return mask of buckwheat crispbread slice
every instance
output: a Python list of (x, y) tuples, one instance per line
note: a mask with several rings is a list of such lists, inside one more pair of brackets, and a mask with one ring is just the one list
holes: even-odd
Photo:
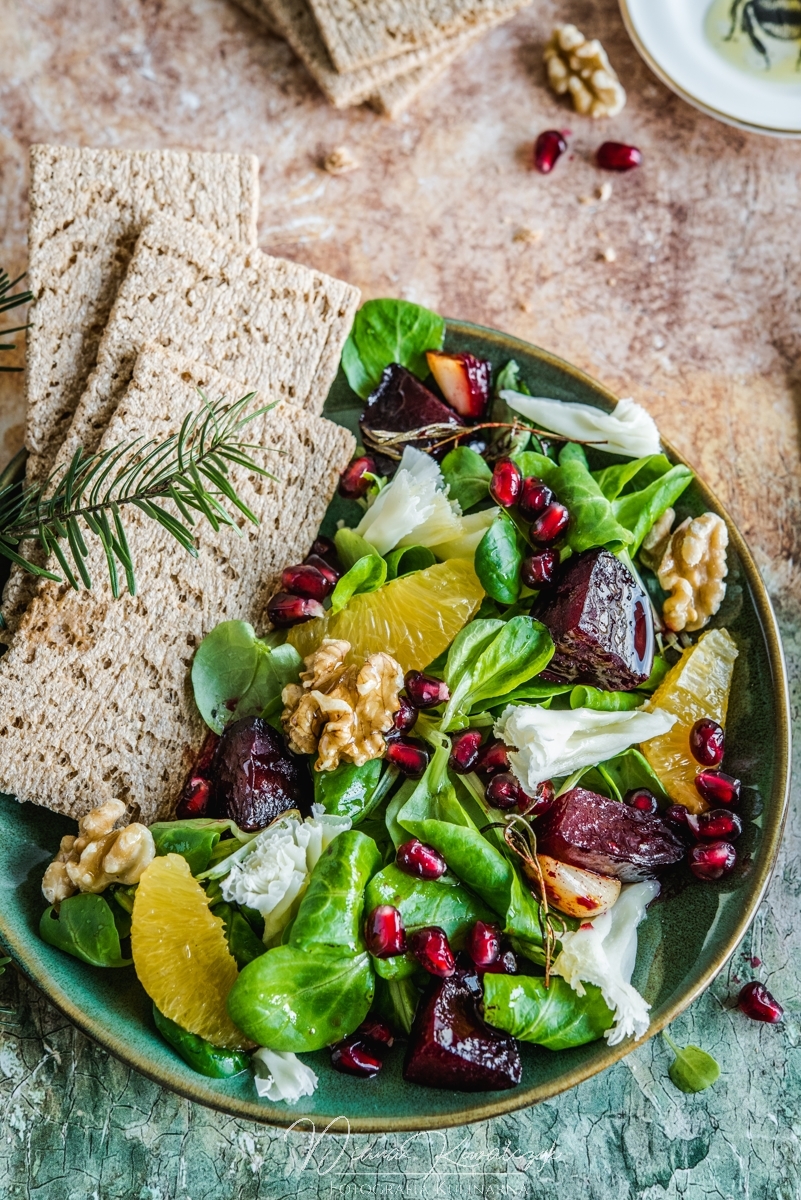
[(376, 64), (421, 47), (428, 46), (469, 30), (482, 19), (512, 14), (528, 4), (531, 0), (308, 0), (321, 35), (336, 70), (346, 72)]
[(147, 220), (162, 211), (187, 219), (239, 241), (255, 245), (258, 208), (258, 162), (255, 156), (166, 150), (136, 152), (124, 150), (33, 145), (30, 154), (29, 285), (36, 298), (31, 308), (27, 345), (27, 478), (38, 479), (49, 471), (95, 361), (98, 344), (138, 236)]
[(446, 71), (461, 54), (490, 28), (508, 19), (513, 14), (508, 14), (494, 20), (489, 24), (453, 39), (448, 39), (441, 44), (444, 48), (433, 53), (426, 64), (414, 70), (406, 72), (382, 84), (370, 98), (369, 103), (374, 110), (393, 119), (402, 114), (424, 89)]
[[(93, 590), (76, 592), (66, 586), (41, 580), (0, 668), (0, 790), (75, 817), (113, 796), (138, 801), (146, 823), (171, 814), (186, 772), (198, 752), (206, 731), (193, 702), (189, 673), (194, 650), (208, 631), (223, 619), (244, 619), (263, 629), (265, 604), (277, 586), (281, 570), (307, 554), (356, 441), (347, 430), (285, 401), (248, 426), (248, 440), (267, 448), (255, 454), (277, 479), (264, 479), (234, 467), (230, 475), (243, 499), (261, 519), (258, 528), (240, 518), (240, 531), (225, 527), (216, 535), (205, 521), (197, 524), (198, 559), (191, 558), (162, 528), (130, 505), (123, 511), (137, 575), (138, 595), (112, 599), (103, 552), (94, 538), (89, 545)], [(214, 400), (222, 394), (237, 399), (243, 390), (237, 382), (155, 346), (139, 354), (131, 382), (100, 444), (109, 448), (136, 436), (162, 438), (177, 430), (184, 415), (199, 406), (198, 385)], [(256, 406), (272, 399), (268, 388), (253, 401)]]

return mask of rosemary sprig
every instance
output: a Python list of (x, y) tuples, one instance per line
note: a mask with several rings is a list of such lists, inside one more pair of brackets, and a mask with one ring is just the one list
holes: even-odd
[(230, 405), (224, 396), (212, 404), (201, 391), (202, 407), (185, 418), (179, 432), (163, 440), (139, 438), (98, 453), (87, 454), (79, 447), (68, 464), (57, 468), (44, 482), (26, 486), (10, 485), (0, 490), (0, 555), (36, 575), (62, 583), (62, 576), (30, 560), (16, 549), (24, 541), (36, 542), (46, 559), (52, 552), (64, 577), (74, 589), (91, 586), (86, 535), (97, 537), (103, 547), (114, 597), (120, 595), (120, 566), (131, 595), (137, 593), (134, 565), (121, 514), (131, 504), (163, 527), (190, 554), (197, 557), (194, 528), (198, 515), (206, 519), (216, 532), (225, 524), (238, 528), (224, 501), (256, 525), (259, 519), (238, 496), (228, 474), (232, 464), (268, 478), (275, 478), (255, 462), (249, 452), (262, 449), (243, 440), (243, 427), (275, 406), (271, 405), (245, 412), (255, 393), (250, 393)]
[[(6, 271), (0, 270), (0, 314), (29, 302), (32, 298), (32, 294), (28, 291), (13, 293), (12, 289), (25, 277), (22, 275), (11, 281)], [(17, 327), (0, 330), (0, 337), (5, 337), (22, 331), (29, 326), (23, 325)], [(0, 351), (15, 350), (15, 343), (0, 342)], [(0, 366), (0, 371), (21, 371), (22, 367)]]

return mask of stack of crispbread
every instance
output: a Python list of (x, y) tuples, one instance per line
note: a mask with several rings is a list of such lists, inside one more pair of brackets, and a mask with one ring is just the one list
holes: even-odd
[[(212, 400), (257, 391), (256, 404), (279, 402), (248, 428), (248, 440), (264, 448), (254, 455), (276, 478), (272, 481), (234, 467), (231, 481), (261, 523), (240, 522), (240, 531), (197, 524), (199, 558), (192, 558), (157, 524), (129, 505), (124, 516), (136, 568), (138, 595), (112, 599), (102, 546), (90, 541), (91, 592), (16, 574), (3, 606), (11, 627), (10, 647), (0, 662), (0, 790), (74, 816), (113, 796), (138, 802), (147, 822), (172, 812), (184, 774), (199, 750), (204, 731), (190, 694), (189, 665), (198, 641), (222, 619), (241, 618), (263, 628), (265, 606), (285, 566), (306, 556), (355, 443), (351, 433), (319, 416), (358, 302), (358, 290), (320, 273), (255, 250), (256, 160), (223, 155), (132, 154), (36, 147), (32, 150), (31, 263), (35, 295), (29, 351), (29, 440), (38, 472), (65, 465), (77, 447), (102, 451), (138, 437), (165, 439), (200, 402), (198, 387)], [(83, 196), (67, 209), (55, 180), (88, 180)], [(78, 224), (71, 252), (58, 237)], [(47, 269), (47, 245), (54, 246), (52, 274)]]
[(418, 93), (480, 35), (525, 7), (531, 0), (238, 0), (239, 5), (288, 42), (331, 103), (341, 108), (367, 101), (381, 113), (395, 117), (405, 110)]

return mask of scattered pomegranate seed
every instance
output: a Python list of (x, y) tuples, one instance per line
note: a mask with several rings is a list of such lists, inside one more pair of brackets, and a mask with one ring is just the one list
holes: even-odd
[(501, 458), (495, 465), (489, 486), (490, 494), (495, 501), (504, 508), (508, 508), (515, 504), (520, 493), (523, 481), (520, 469), (510, 458)]
[(499, 772), (508, 771), (509, 767), (508, 749), (502, 741), (496, 740), (490, 740), (481, 747), (475, 767), (476, 773), (491, 776)]
[(707, 843), (699, 843), (692, 847), (689, 853), (689, 864), (692, 871), (699, 879), (708, 880), (716, 880), (729, 873), (735, 865), (737, 856), (734, 847), (725, 841), (716, 841)]
[(626, 144), (614, 142), (605, 142), (598, 149), (596, 153), (596, 161), (601, 168), (620, 172), (627, 171), (639, 166), (642, 161), (642, 155), (638, 148)]
[(439, 927), (432, 926), (416, 930), (409, 935), (408, 945), (411, 952), (423, 968), (431, 974), (445, 979), (455, 973), (456, 965), (445, 931)]
[(658, 803), (656, 797), (649, 789), (643, 788), (629, 790), (624, 797), (625, 803), (635, 809), (648, 815), (655, 815), (658, 810)]
[(569, 514), (565, 506), (556, 501), (552, 501), (542, 512), (535, 522), (531, 525), (530, 534), (531, 540), (540, 545), (548, 545), (557, 539), (565, 530), (569, 522)]
[(518, 506), (520, 514), (523, 518), (530, 521), (535, 519), (553, 500), (553, 492), (539, 479), (535, 477), (528, 477), (523, 480), (518, 501)]
[(337, 552), (335, 544), (331, 539), (323, 536), (318, 536), (315, 540), (310, 551), (310, 555), (315, 555), (327, 559), (337, 559)]
[(447, 865), (441, 854), (434, 848), (415, 838), (399, 846), (396, 855), (396, 860), (398, 868), (408, 875), (427, 880), (439, 879), (446, 871)]
[(700, 718), (692, 727), (689, 738), (691, 751), (695, 759), (705, 767), (716, 767), (722, 762), (724, 751), (724, 732), (721, 726), (715, 721), (709, 718)]
[(535, 168), (541, 173), (550, 173), (558, 159), (567, 149), (567, 143), (562, 133), (556, 130), (549, 130), (540, 134), (535, 142), (533, 160)]
[(405, 677), (404, 685), (411, 703), (418, 709), (427, 709), (448, 701), (450, 697), (449, 689), (443, 681), (427, 675), (419, 671), (408, 671)]
[(779, 1023), (782, 1019), (785, 1012), (762, 982), (754, 981), (745, 985), (739, 993), (738, 1006), (743, 1013), (751, 1019), (768, 1023)]
[(525, 802), (528, 798), (517, 780), (510, 772), (494, 774), (487, 785), (485, 794), (487, 802), (494, 807), (506, 810), (518, 806)]
[(705, 769), (698, 772), (695, 778), (695, 785), (702, 798), (712, 805), (735, 805), (739, 799), (741, 785), (740, 781), (722, 772), (709, 769)]
[(689, 829), (689, 810), (684, 806), (679, 804), (675, 804), (668, 807), (663, 814), (664, 818), (671, 824), (686, 831)]
[(551, 583), (554, 577), (560, 561), (559, 553), (552, 549), (545, 549), (539, 553), (528, 556), (524, 559), (521, 568), (521, 579), (527, 587), (536, 590)]
[(220, 736), (210, 731), (206, 736), (196, 761), (186, 778), (177, 806), (176, 815), (181, 819), (191, 819), (205, 816), (211, 798), (213, 767)]
[(500, 930), (496, 925), (477, 920), (467, 936), (466, 949), (472, 961), (477, 967), (485, 969), (498, 960), (501, 949), (501, 939)]
[(737, 814), (727, 809), (713, 809), (696, 816), (690, 815), (688, 819), (688, 824), (697, 839), (704, 841), (715, 841), (719, 840), (732, 841), (742, 833), (742, 822)]
[(381, 1059), (356, 1035), (352, 1035), (331, 1047), (331, 1065), (340, 1072), (366, 1078), (375, 1076), (380, 1070), (383, 1064)]
[(516, 957), (512, 950), (507, 950), (494, 962), (484, 969), (485, 973), (494, 973), (510, 975), (518, 974), (518, 966)]
[(288, 627), (323, 616), (325, 612), (322, 604), (316, 600), (279, 591), (269, 602), (267, 606), (267, 614), (273, 625), (280, 627)]
[(282, 574), (282, 587), (284, 591), (298, 596), (321, 601), (332, 591), (332, 585), (330, 581), (316, 566), (309, 564), (302, 564), (285, 568)]
[(450, 768), (458, 774), (467, 774), (474, 769), (478, 761), (481, 744), (481, 731), (477, 729), (467, 729), (452, 735), (452, 746), (449, 761)]
[(551, 780), (545, 780), (538, 785), (536, 793), (533, 797), (523, 791), (522, 799), (519, 804), (520, 810), (523, 814), (532, 817), (540, 816), (551, 808), (555, 799), (555, 789)]
[(385, 1047), (389, 1050), (394, 1044), (395, 1039), (389, 1025), (377, 1018), (368, 1017), (362, 1023), (356, 1032), (356, 1036), (376, 1045)]
[(370, 474), (377, 475), (377, 466), (373, 458), (365, 455), (354, 459), (342, 473), (340, 479), (338, 488), (340, 496), (347, 499), (357, 499), (364, 496), (369, 488), (371, 481), (366, 475)]
[(398, 738), (387, 743), (386, 759), (398, 768), (400, 772), (410, 778), (420, 778), (424, 774), (429, 762), (429, 754), (421, 742), (403, 738)]
[(374, 957), (383, 958), (396, 956), (406, 952), (406, 936), (400, 911), (392, 905), (378, 905), (368, 916), (365, 928), (365, 940), (368, 950)]
[(394, 728), (397, 733), (405, 733), (412, 729), (418, 717), (418, 710), (412, 704), (407, 697), (401, 695), (399, 698), (400, 706), (394, 717)]
[(342, 573), (340, 569), (317, 554), (311, 553), (304, 561), (305, 564), (315, 567), (331, 583), (332, 587), (335, 586)]

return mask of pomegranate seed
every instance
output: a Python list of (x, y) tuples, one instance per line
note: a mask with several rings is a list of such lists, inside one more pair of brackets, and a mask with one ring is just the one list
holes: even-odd
[(322, 604), (317, 600), (304, 597), (291, 595), (285, 592), (278, 592), (269, 602), (267, 606), (267, 614), (273, 625), (280, 627), (288, 627), (323, 616), (325, 612)]
[(717, 880), (732, 870), (736, 862), (736, 851), (727, 841), (715, 841), (707, 843), (700, 843), (692, 847), (689, 853), (689, 864), (692, 871), (699, 879), (708, 880)]
[(447, 865), (441, 854), (434, 848), (415, 838), (399, 847), (396, 854), (396, 860), (398, 868), (408, 875), (427, 880), (439, 879), (446, 871)]
[(394, 717), (394, 728), (397, 733), (405, 733), (412, 729), (418, 717), (418, 710), (411, 703), (407, 697), (401, 695), (399, 698), (400, 706)]
[(369, 488), (371, 480), (365, 476), (369, 474), (377, 475), (377, 466), (374, 459), (369, 456), (362, 456), (353, 460), (341, 474), (338, 491), (341, 497), (348, 499), (356, 499), (364, 496)]
[(490, 493), (495, 502), (507, 509), (516, 503), (521, 490), (522, 482), (522, 474), (518, 466), (510, 458), (501, 458), (495, 465), (489, 487)]
[(220, 736), (210, 731), (206, 736), (195, 764), (187, 776), (177, 805), (176, 814), (180, 819), (191, 819), (205, 816), (211, 796), (213, 767)]
[(671, 824), (685, 831), (689, 830), (689, 819), (690, 815), (686, 807), (680, 804), (676, 804), (668, 807), (663, 814), (665, 819)]
[(605, 142), (598, 149), (596, 153), (596, 159), (599, 166), (604, 169), (622, 172), (627, 171), (639, 166), (642, 161), (642, 155), (638, 148), (626, 144), (614, 142)]
[(741, 990), (738, 999), (738, 1006), (743, 1013), (751, 1019), (768, 1023), (778, 1023), (783, 1019), (784, 1011), (782, 1007), (763, 984), (757, 981), (746, 984)]
[(559, 553), (552, 549), (545, 549), (539, 553), (528, 556), (524, 559), (521, 569), (521, 579), (526, 586), (535, 590), (552, 582), (560, 561)]
[(559, 157), (567, 150), (567, 143), (562, 133), (555, 130), (549, 130), (540, 134), (537, 139), (534, 148), (533, 162), (536, 169), (541, 173), (550, 173)]
[(368, 1017), (358, 1028), (355, 1035), (375, 1045), (390, 1048), (394, 1045), (394, 1036), (389, 1026), (384, 1022), (376, 1018)]
[(496, 925), (477, 920), (467, 936), (466, 947), (467, 951), (473, 963), (478, 967), (485, 969), (498, 960), (501, 949), (500, 930)]
[(383, 1064), (381, 1059), (364, 1044), (358, 1036), (351, 1035), (331, 1048), (331, 1065), (340, 1072), (366, 1078), (375, 1076), (380, 1070)]
[(557, 539), (566, 528), (569, 522), (569, 514), (567, 509), (557, 501), (552, 501), (542, 512), (530, 529), (530, 538), (536, 543), (542, 545), (548, 545)]
[(520, 515), (527, 520), (532, 520), (548, 506), (553, 500), (553, 492), (537, 477), (526, 477), (522, 483), (518, 504)]
[(509, 767), (508, 751), (506, 745), (498, 740), (490, 740), (481, 747), (475, 767), (476, 773), (491, 776), (499, 772), (508, 771)]
[(499, 959), (484, 969), (485, 973), (494, 973), (510, 975), (517, 974), (518, 968), (517, 960), (515, 954), (510, 950), (506, 950), (499, 958)]
[(416, 930), (409, 937), (409, 949), (420, 964), (430, 974), (446, 979), (455, 973), (456, 965), (445, 931), (439, 927), (432, 926)]
[(709, 841), (723, 840), (732, 841), (742, 833), (742, 822), (737, 814), (727, 809), (714, 809), (695, 816), (689, 815), (687, 822), (698, 840)]
[(324, 559), (319, 555), (312, 553), (304, 560), (304, 564), (315, 567), (334, 587), (342, 573), (340, 569)]
[(458, 774), (467, 774), (473, 770), (479, 758), (482, 734), (480, 730), (474, 729), (466, 729), (452, 736), (452, 746), (449, 761), (450, 768)]
[(536, 793), (533, 797), (524, 792), (520, 805), (520, 811), (527, 816), (534, 817), (540, 816), (551, 808), (555, 799), (555, 789), (551, 780), (545, 780), (538, 785)]
[(337, 559), (337, 552), (335, 544), (332, 540), (323, 536), (319, 536), (315, 540), (310, 551), (310, 555), (315, 555), (327, 559)]
[(645, 788), (638, 788), (628, 791), (624, 797), (625, 803), (635, 809), (648, 815), (655, 815), (658, 810), (658, 803), (656, 798), (652, 792)]
[(381, 958), (393, 957), (406, 952), (406, 936), (400, 911), (392, 905), (378, 905), (368, 916), (365, 928), (365, 940), (368, 950), (374, 957)]
[(487, 802), (494, 807), (502, 809), (510, 809), (523, 803), (528, 799), (516, 778), (509, 772), (494, 774), (487, 785), (485, 794)]
[(316, 566), (309, 564), (302, 564), (284, 569), (281, 580), (284, 591), (299, 596), (321, 601), (332, 591), (332, 585), (330, 581)]
[(690, 749), (695, 759), (705, 767), (716, 767), (722, 762), (724, 751), (724, 732), (721, 726), (714, 720), (707, 718), (702, 718), (695, 722), (690, 733)]
[(444, 682), (418, 671), (409, 671), (405, 677), (404, 683), (406, 691), (413, 705), (419, 709), (426, 709), (448, 701), (450, 697), (449, 689)]
[(387, 760), (398, 768), (400, 772), (410, 778), (420, 778), (424, 774), (429, 762), (429, 753), (420, 742), (402, 738), (397, 738), (387, 744), (386, 756)]
[(702, 798), (712, 805), (734, 805), (739, 799), (741, 786), (740, 781), (722, 772), (709, 769), (705, 769), (698, 772), (695, 778), (695, 785)]

